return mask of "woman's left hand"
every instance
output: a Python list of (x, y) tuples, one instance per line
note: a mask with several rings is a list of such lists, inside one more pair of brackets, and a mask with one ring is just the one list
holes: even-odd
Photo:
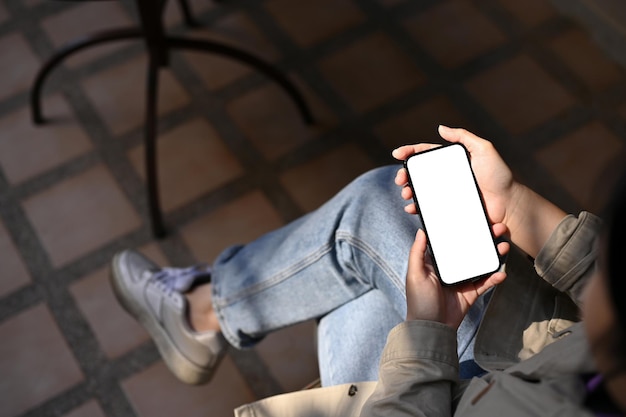
[[(471, 306), (480, 296), (494, 286), (504, 281), (507, 275), (503, 272), (497, 272), (480, 280), (452, 286), (442, 286), (437, 276), (429, 256), (426, 252), (427, 242), (425, 233), (421, 229), (416, 233), (416, 238), (410, 252), (406, 284), (407, 306), (407, 320), (427, 320), (440, 322), (457, 329)], [(498, 223), (492, 226), (495, 237), (503, 236), (507, 230), (505, 224)], [(498, 251), (502, 256), (509, 251), (511, 245), (507, 242), (500, 242), (498, 246)]]

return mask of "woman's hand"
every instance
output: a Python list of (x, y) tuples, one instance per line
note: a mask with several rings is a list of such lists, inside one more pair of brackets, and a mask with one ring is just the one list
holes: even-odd
[[(493, 224), (507, 222), (507, 209), (515, 203), (518, 184), (514, 181), (511, 171), (491, 143), (463, 129), (454, 129), (439, 125), (439, 135), (447, 141), (460, 143), (464, 145), (469, 152), (472, 168), (483, 197), (490, 222)], [(392, 154), (395, 158), (402, 161), (415, 153), (434, 148), (441, 145), (423, 143), (414, 145), (407, 145), (395, 149)], [(396, 184), (403, 187), (401, 195), (406, 200), (413, 200), (412, 191), (408, 185), (408, 174), (403, 167), (398, 172), (395, 179)], [(414, 204), (410, 204), (405, 207), (406, 212), (413, 214), (418, 213)]]
[[(426, 253), (427, 241), (425, 233), (420, 229), (417, 233), (409, 255), (409, 262), (406, 280), (407, 320), (427, 320), (440, 322), (457, 329), (470, 307), (481, 295), (494, 286), (504, 281), (507, 275), (503, 272), (497, 272), (478, 281), (451, 286), (442, 286), (436, 274), (430, 258)], [(508, 229), (501, 223), (493, 225), (493, 232), (496, 237), (502, 236)], [(502, 255), (506, 254), (510, 248), (509, 242), (500, 242), (498, 246), (498, 252)]]
[[(469, 151), (472, 168), (481, 192), (489, 219), (492, 224), (503, 223), (508, 231), (511, 241), (531, 257), (536, 257), (552, 232), (566, 215), (564, 211), (530, 189), (515, 181), (510, 170), (491, 143), (465, 130), (439, 126), (439, 133), (445, 141), (462, 143)], [(404, 160), (412, 154), (440, 146), (433, 144), (405, 145), (394, 150), (392, 155), (399, 160)], [(396, 175), (395, 183), (402, 188), (401, 195), (406, 200), (413, 200), (412, 191), (408, 185), (408, 174), (403, 167)], [(405, 206), (405, 211), (412, 214), (418, 213), (414, 203)]]

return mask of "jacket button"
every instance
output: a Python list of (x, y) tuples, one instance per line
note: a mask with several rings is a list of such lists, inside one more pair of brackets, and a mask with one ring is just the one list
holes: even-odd
[(351, 385), (349, 389), (348, 395), (350, 396), (354, 396), (357, 393), (358, 389), (356, 385)]

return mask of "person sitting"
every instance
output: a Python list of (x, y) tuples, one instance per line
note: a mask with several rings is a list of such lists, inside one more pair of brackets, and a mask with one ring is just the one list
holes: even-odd
[[(478, 281), (442, 287), (426, 252), (427, 242), (404, 168), (388, 165), (363, 174), (318, 209), (247, 244), (224, 249), (211, 267), (161, 268), (134, 250), (123, 251), (112, 259), (112, 285), (122, 306), (148, 330), (168, 367), (182, 381), (195, 384), (208, 382), (228, 347), (250, 348), (275, 330), (307, 320), (318, 320), (318, 353), (322, 388), (289, 393), (241, 406), (234, 412), (240, 416), (359, 416), (452, 416), (624, 415), (626, 411), (626, 304), (620, 300), (625, 293), (626, 262), (626, 181), (621, 181), (605, 223), (589, 212), (570, 215), (516, 180), (492, 144), (468, 131), (439, 126), (442, 139), (466, 146), (495, 238), (507, 237), (497, 245), (499, 253), (507, 256), (506, 268)], [(392, 153), (398, 161), (438, 145), (419, 144), (400, 147)]]

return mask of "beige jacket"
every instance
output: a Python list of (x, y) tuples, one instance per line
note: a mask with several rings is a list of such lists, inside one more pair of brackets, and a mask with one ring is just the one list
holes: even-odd
[(478, 333), (475, 348), (475, 360), (490, 373), (468, 381), (459, 381), (455, 330), (436, 322), (416, 321), (401, 323), (391, 331), (381, 359), (378, 382), (359, 383), (302, 391), (268, 398), (236, 409), (234, 414), (239, 417), (284, 416), (384, 416), (389, 417), (412, 416), (560, 416), (592, 416), (580, 406), (584, 398), (584, 387), (578, 375), (594, 370), (582, 326), (578, 321), (578, 308), (584, 283), (593, 273), (596, 254), (596, 240), (601, 224), (597, 217), (583, 211), (578, 217), (569, 216), (561, 222), (532, 265), (520, 252), (512, 252), (507, 260), (508, 279), (495, 290)]

